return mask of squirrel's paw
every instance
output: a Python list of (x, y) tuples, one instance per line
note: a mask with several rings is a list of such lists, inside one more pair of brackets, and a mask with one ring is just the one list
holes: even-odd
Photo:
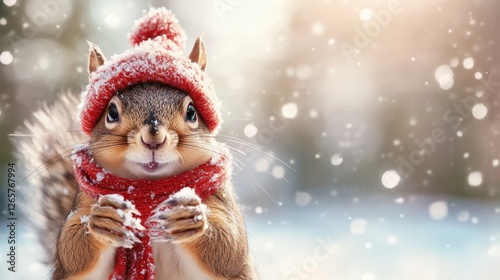
[(208, 208), (201, 200), (192, 189), (187, 187), (174, 194), (168, 199), (163, 202), (154, 210), (153, 214), (146, 223), (149, 227), (148, 229), (150, 237), (153, 242), (171, 241), (176, 243), (187, 242), (191, 241), (203, 235), (208, 226), (207, 216), (209, 212)]
[(140, 223), (140, 219), (133, 217), (131, 214), (140, 215), (133, 204), (129, 201), (124, 200), (123, 196), (114, 194), (112, 195), (106, 195), (102, 196), (98, 199), (97, 203), (91, 206), (91, 210), (88, 222), (89, 231), (100, 239), (119, 247), (123, 247), (130, 248), (136, 242), (141, 242), (134, 234), (135, 230), (145, 230)]

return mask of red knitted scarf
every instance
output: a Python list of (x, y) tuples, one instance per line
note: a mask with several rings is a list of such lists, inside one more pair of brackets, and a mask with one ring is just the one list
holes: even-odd
[[(118, 177), (111, 174), (97, 165), (92, 158), (90, 150), (86, 147), (76, 150), (73, 154), (72, 158), (77, 180), (81, 189), (96, 200), (102, 195), (113, 194), (119, 194), (132, 203), (141, 214), (141, 223), (144, 227), (146, 220), (152, 215), (152, 211), (162, 202), (169, 198), (173, 194), (186, 187), (192, 188), (203, 201), (217, 191), (228, 178), (228, 156), (226, 155), (215, 158), (191, 170), (178, 175), (157, 180), (137, 180)], [(155, 280), (155, 268), (151, 240), (146, 232), (128, 228), (135, 231), (135, 236), (142, 242), (134, 243), (132, 248), (118, 248), (115, 257), (115, 267), (109, 278), (115, 280), (142, 279)]]

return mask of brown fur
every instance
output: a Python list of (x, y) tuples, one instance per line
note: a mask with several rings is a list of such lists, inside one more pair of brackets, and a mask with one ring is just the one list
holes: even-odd
[(81, 223), (81, 217), (90, 215), (90, 206), (95, 202), (92, 198), (82, 192), (78, 192), (73, 209), (74, 215), (68, 218), (65, 222), (61, 232), (60, 237), (57, 243), (57, 252), (52, 279), (69, 279), (70, 276), (76, 279), (80, 276), (85, 274), (97, 263), (99, 255), (95, 253), (101, 251), (108, 246), (104, 241), (89, 233), (89, 229), (85, 225)]
[[(247, 256), (249, 255), (243, 218), (238, 208), (232, 186), (226, 186), (220, 190), (206, 200), (205, 203), (210, 209), (209, 226), (204, 235), (200, 238), (184, 245), (192, 254), (198, 258), (199, 265), (212, 272), (221, 279), (257, 279), (253, 266), (253, 261)], [(217, 252), (214, 256), (215, 250)]]

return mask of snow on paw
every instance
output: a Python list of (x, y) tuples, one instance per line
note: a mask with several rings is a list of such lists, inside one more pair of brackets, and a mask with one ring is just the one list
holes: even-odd
[(184, 188), (171, 196), (157, 207), (150, 218), (147, 222), (150, 237), (153, 242), (158, 242), (171, 241), (176, 243), (187, 242), (191, 241), (203, 235), (208, 226), (207, 216), (209, 211), (207, 206), (201, 202), (201, 200), (191, 188)]
[(141, 242), (133, 233), (144, 229), (140, 223), (140, 219), (133, 216), (134, 215), (141, 215), (130, 201), (124, 200), (123, 196), (114, 194), (112, 195), (106, 195), (102, 196), (98, 199), (97, 203), (91, 206), (91, 212), (88, 221), (88, 225), (90, 233), (98, 236), (103, 240), (118, 247), (124, 247), (128, 248), (132, 247), (135, 242)]

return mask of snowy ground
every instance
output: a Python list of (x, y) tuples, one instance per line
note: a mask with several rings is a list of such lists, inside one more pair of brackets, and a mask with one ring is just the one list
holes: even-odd
[[(263, 208), (246, 212), (251, 246), (263, 280), (297, 279), (386, 280), (453, 280), (479, 279), (484, 280), (500, 280), (500, 203), (421, 197), (380, 197), (362, 196), (352, 199), (322, 196), (326, 203), (319, 199), (315, 202), (314, 198), (309, 205), (302, 207), (293, 204)], [(12, 273), (6, 273), (4, 248), (2, 246), (0, 279), (47, 279), (48, 268), (39, 263), (40, 248), (36, 243), (33, 235), (23, 227), (19, 231), (18, 271), (14, 278)]]

